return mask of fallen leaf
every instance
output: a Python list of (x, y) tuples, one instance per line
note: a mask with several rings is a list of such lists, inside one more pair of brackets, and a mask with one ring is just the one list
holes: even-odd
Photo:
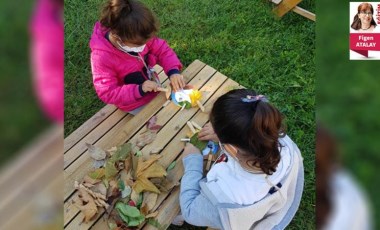
[(84, 216), (84, 222), (88, 222), (97, 214), (98, 210), (93, 198), (85, 189), (81, 188), (79, 188), (79, 193), (77, 198), (74, 203), (80, 209)]
[(138, 203), (140, 195), (140, 193), (138, 193), (134, 190), (132, 188), (131, 198), (130, 199), (136, 204), (134, 205), (135, 207), (137, 203)]
[(136, 217), (140, 216), (140, 212), (136, 207), (130, 206), (121, 202), (118, 202), (115, 207), (115, 209), (119, 211), (123, 214), (129, 217)]
[(158, 211), (156, 211), (154, 212), (149, 214), (144, 217), (146, 218), (154, 218), (158, 215)]
[(109, 179), (113, 177), (118, 173), (118, 169), (115, 166), (115, 162), (108, 160), (105, 165), (105, 175), (106, 179)]
[(100, 148), (96, 146), (92, 145), (88, 143), (86, 143), (86, 145), (88, 148), (89, 153), (92, 159), (93, 157), (93, 159), (98, 161), (100, 160), (104, 160), (106, 157), (106, 152)]
[(156, 133), (149, 130), (145, 132), (138, 135), (136, 142), (136, 145), (141, 148), (150, 143), (153, 142), (157, 135)]
[(157, 120), (157, 116), (152, 116), (147, 123), (147, 128), (152, 131), (154, 132), (158, 132), (158, 130), (163, 126), (156, 124)]
[(83, 179), (85, 183), (87, 183), (93, 185), (97, 184), (98, 183), (102, 181), (99, 179), (92, 179), (90, 176), (86, 175)]
[(101, 180), (105, 175), (105, 170), (104, 168), (101, 168), (97, 169), (93, 171), (88, 174), (89, 177), (95, 180), (99, 180), (97, 179)]
[(141, 175), (141, 174), (144, 170), (150, 166), (160, 158), (163, 156), (158, 154), (156, 155), (151, 155), (148, 160), (144, 161), (143, 160), (142, 158), (138, 158), (138, 160), (136, 170), (136, 174), (137, 176)]
[(115, 180), (111, 180), (110, 182), (109, 180), (109, 186), (107, 192), (107, 197), (114, 197), (119, 195), (120, 194), (120, 190), (119, 190), (117, 182)]
[(142, 204), (140, 209), (142, 213), (142, 214), (146, 215), (153, 209), (156, 204), (158, 196), (158, 194), (149, 192), (145, 192), (143, 195), (143, 199)]
[(102, 183), (99, 183), (97, 184), (90, 189), (93, 191), (99, 193), (105, 196), (107, 196), (107, 190), (106, 186)]
[(121, 196), (122, 198), (126, 198), (127, 197), (131, 194), (132, 190), (130, 186), (125, 186), (125, 187), (121, 192)]
[(167, 172), (173, 169), (176, 165), (176, 161), (173, 161), (167, 168)]
[(139, 177), (136, 181), (133, 187), (133, 189), (136, 193), (140, 193), (144, 191), (150, 191), (156, 193), (160, 193), (160, 192), (156, 186), (146, 178), (144, 177)]

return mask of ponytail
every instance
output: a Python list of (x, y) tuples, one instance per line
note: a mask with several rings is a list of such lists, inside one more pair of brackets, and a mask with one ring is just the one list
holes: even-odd
[(158, 23), (156, 18), (152, 11), (146, 7), (143, 3), (135, 0), (109, 0), (103, 8), (101, 14), (100, 23), (105, 27), (109, 29), (114, 33), (118, 35), (122, 40), (127, 40), (139, 42), (145, 42), (150, 38), (155, 35), (158, 30)]
[(263, 172), (269, 175), (276, 171), (276, 168), (280, 160), (280, 149), (279, 138), (285, 136), (285, 129), (282, 122), (283, 119), (281, 113), (273, 106), (261, 95), (257, 95), (255, 91), (244, 89), (239, 89), (231, 91), (217, 99), (210, 114), (210, 120), (215, 132), (222, 143), (230, 144), (234, 145), (240, 149), (239, 155), (251, 166), (260, 167)]

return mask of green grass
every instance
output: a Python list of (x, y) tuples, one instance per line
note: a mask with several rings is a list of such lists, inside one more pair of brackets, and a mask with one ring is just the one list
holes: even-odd
[[(160, 20), (161, 26), (159, 37), (166, 39), (178, 55), (185, 67), (197, 59), (213, 67), (222, 73), (248, 88), (252, 88), (267, 96), (284, 114), (287, 118), (288, 134), (298, 145), (304, 157), (305, 173), (305, 188), (301, 205), (295, 218), (290, 225), (288, 229), (314, 229), (315, 189), (314, 159), (315, 101), (315, 23), (294, 13), (287, 14), (280, 20), (276, 20), (271, 13), (272, 5), (265, 1), (200, 0), (190, 1), (181, 0), (165, 1), (146, 0), (145, 3), (152, 8)], [(66, 0), (65, 5), (65, 133), (66, 137), (105, 105), (97, 97), (93, 88), (89, 57), (90, 51), (88, 44), (94, 23), (98, 19), (100, 7), (103, 1), (97, 0), (80, 1), (76, 0)], [(300, 6), (315, 13), (314, 1), (304, 0)]]
[(0, 68), (1, 72), (0, 83), (0, 102), (1, 106), (0, 113), (0, 166), (3, 166), (23, 148), (25, 144), (30, 142), (49, 125), (37, 104), (37, 100), (32, 88), (32, 77), (29, 64), (29, 35), (28, 27), (33, 5), (33, 1), (22, 1), (22, 3), (10, 1), (0, 1), (0, 34), (1, 38), (0, 48), (1, 52), (0, 61)]

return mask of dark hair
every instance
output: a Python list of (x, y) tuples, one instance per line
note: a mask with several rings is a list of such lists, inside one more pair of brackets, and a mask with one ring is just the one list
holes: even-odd
[(245, 98), (249, 95), (253, 96), (257, 95), (255, 91), (246, 89), (237, 89), (229, 92), (218, 98), (214, 104), (210, 116), (210, 120), (215, 132), (222, 143), (234, 145), (244, 152), (238, 152), (251, 166), (259, 166), (263, 172), (269, 175), (276, 171), (276, 168), (280, 160), (279, 137), (285, 136), (285, 129), (282, 122), (283, 119), (281, 113), (273, 106), (267, 102), (260, 100), (253, 102), (243, 102), (241, 98)]
[(144, 43), (153, 36), (158, 30), (158, 23), (156, 18), (152, 11), (148, 8), (142, 3), (138, 1), (132, 0), (109, 0), (102, 10), (100, 22), (104, 27), (106, 27), (119, 36), (122, 40), (126, 40), (133, 41), (139, 43)]
[[(351, 28), (357, 30), (361, 29), (361, 21), (358, 15), (359, 15), (359, 13), (368, 9), (370, 10), (373, 15), (374, 11), (372, 5), (369, 3), (363, 3), (358, 6), (358, 13), (355, 15), (353, 23), (351, 24)], [(375, 28), (377, 26), (376, 21), (375, 23), (373, 16), (370, 25), (374, 25)]]

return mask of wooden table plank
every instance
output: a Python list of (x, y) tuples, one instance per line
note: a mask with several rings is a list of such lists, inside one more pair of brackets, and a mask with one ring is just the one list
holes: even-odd
[[(160, 108), (161, 110), (162, 105), (166, 100), (164, 93), (161, 93), (139, 113), (141, 116), (135, 116), (127, 122), (122, 121), (115, 126), (95, 144), (97, 146), (101, 148), (106, 149), (116, 146), (120, 145), (130, 138), (136, 132), (143, 126), (144, 126), (148, 119), (156, 113)], [(90, 171), (92, 167), (91, 162), (87, 153), (84, 153), (72, 164), (64, 171), (65, 185), (65, 189), (64, 193), (66, 199), (71, 195), (74, 190), (72, 186), (75, 180), (80, 180), (86, 173)], [(205, 65), (204, 63), (197, 61), (199, 62), (193, 62), (187, 69), (188, 73), (184, 71), (184, 76), (188, 79), (192, 79)]]
[[(113, 105), (108, 104), (99, 111), (72, 133), (67, 137), (65, 138), (64, 143), (64, 151), (65, 153), (77, 143), (91, 131), (106, 119), (113, 113), (117, 110), (117, 107)], [(157, 65), (153, 67), (155, 70), (159, 75), (162, 71), (163, 73), (163, 68), (161, 66)], [(161, 83), (165, 79), (160, 77)]]
[[(179, 111), (179, 107), (171, 103), (166, 107), (161, 110), (157, 113), (157, 123), (160, 124), (165, 124), (175, 113)], [(190, 81), (190, 84), (197, 88), (201, 87), (211, 76), (215, 71), (213, 68), (209, 67), (204, 67), (199, 73), (199, 74)], [(75, 206), (71, 204), (71, 197), (65, 204), (65, 224), (67, 224), (79, 211)], [(82, 177), (89, 172), (90, 169), (88, 169), (82, 172), (86, 173), (82, 176)], [(140, 130), (135, 136), (136, 136), (143, 131), (141, 130)], [(84, 167), (81, 167), (82, 171)], [(66, 181), (65, 179), (65, 183), (69, 183)], [(67, 185), (69, 186), (69, 188), (73, 186)], [(201, 75), (201, 77), (197, 76)], [(80, 180), (81, 178), (77, 179)], [(138, 116), (140, 115), (135, 115)], [(73, 180), (72, 183), (74, 182)]]
[[(106, 133), (116, 125), (123, 119), (123, 123), (125, 123), (132, 119), (133, 115), (127, 113), (121, 110), (117, 110), (112, 114), (104, 121), (95, 128), (81, 140), (76, 144), (65, 154), (64, 163), (64, 170), (74, 161), (84, 153), (87, 149), (86, 143), (94, 144)], [(159, 77), (163, 84), (167, 79), (167, 75), (163, 72), (159, 73)]]

